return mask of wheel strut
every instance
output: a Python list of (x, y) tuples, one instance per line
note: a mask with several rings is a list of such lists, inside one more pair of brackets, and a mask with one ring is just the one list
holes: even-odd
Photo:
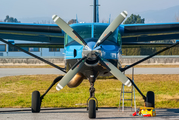
[(63, 77), (64, 76), (59, 76), (55, 79), (54, 80), (52, 83), (43, 95), (40, 97), (41, 101), (41, 103), (44, 97), (55, 84), (60, 81)]
[(146, 97), (144, 95), (135, 84), (133, 81), (134, 80), (131, 80), (128, 76), (128, 78), (137, 91), (140, 93), (143, 98), (143, 99), (146, 103)]

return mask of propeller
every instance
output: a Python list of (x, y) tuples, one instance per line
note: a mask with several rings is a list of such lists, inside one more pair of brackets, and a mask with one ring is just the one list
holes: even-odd
[(98, 56), (98, 58), (104, 67), (105, 66), (115, 77), (125, 85), (129, 87), (131, 86), (131, 83), (129, 79), (118, 69), (110, 62), (105, 59)]
[(60, 81), (57, 85), (56, 88), (58, 91), (62, 89), (63, 89), (63, 87), (67, 85), (73, 77), (77, 74), (84, 64), (85, 61), (87, 57), (84, 57), (74, 65)]
[[(94, 50), (93, 51), (89, 48), (87, 44), (79, 34), (69, 26), (66, 22), (56, 15), (53, 15), (52, 18), (57, 25), (73, 39), (77, 42), (82, 45), (88, 50), (89, 50), (82, 59), (75, 64), (60, 81), (57, 85), (56, 88), (58, 90), (60, 90), (67, 85), (70, 81), (81, 69), (86, 61), (89, 59), (91, 60), (91, 57), (95, 57), (93, 55), (97, 56), (96, 57), (95, 61), (100, 61), (102, 65), (108, 69), (113, 75), (125, 85), (127, 86), (131, 86), (131, 83), (129, 79), (118, 69), (111, 63), (105, 59), (101, 58), (99, 53)], [(95, 46), (93, 47), (95, 48), (98, 46), (108, 38), (117, 28), (123, 21), (126, 17), (128, 12), (124, 11), (106, 28), (106, 29), (100, 37), (97, 42)], [(93, 66), (92, 64), (91, 66)]]
[(66, 33), (73, 39), (80, 44), (84, 46), (87, 50), (91, 50), (87, 45), (87, 44), (79, 34), (73, 29), (62, 19), (56, 15), (53, 15), (52, 18), (55, 23)]
[(106, 29), (102, 34), (98, 40), (95, 46), (94, 47), (94, 48), (98, 46), (108, 38), (117, 28), (123, 21), (127, 16), (127, 11), (122, 11), (124, 12), (121, 12), (118, 16)]

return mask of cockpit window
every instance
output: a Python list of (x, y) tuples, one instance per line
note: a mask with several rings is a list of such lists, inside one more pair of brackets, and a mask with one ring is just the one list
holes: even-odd
[[(97, 38), (98, 39), (102, 34), (108, 26), (106, 25), (94, 25), (94, 38)], [(112, 41), (117, 42), (117, 38), (118, 36), (117, 31), (118, 30), (114, 31), (112, 35), (109, 36), (108, 40)]]
[[(95, 38), (99, 39), (99, 38), (108, 26), (108, 24), (103, 25), (105, 24), (81, 24), (79, 25), (73, 25), (72, 28), (84, 39), (89, 38), (93, 38), (91, 37)], [(109, 40), (119, 44), (121, 43), (121, 39), (120, 36), (119, 38), (120, 34), (118, 36), (118, 30), (116, 30), (113, 32), (114, 33), (110, 35), (108, 39)], [(66, 45), (71, 42), (74, 41), (71, 37), (65, 34), (65, 45)]]
[[(84, 39), (89, 38), (91, 38), (91, 25), (81, 25), (79, 26), (75, 26), (71, 27)], [(68, 37), (68, 42), (66, 43), (69, 43), (74, 40), (69, 36)]]

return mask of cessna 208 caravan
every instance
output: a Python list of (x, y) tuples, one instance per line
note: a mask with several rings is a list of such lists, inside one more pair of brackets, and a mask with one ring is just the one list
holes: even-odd
[[(107, 23), (77, 23), (69, 25), (59, 17), (57, 15), (53, 15), (52, 18), (56, 24), (35, 24), (13, 23), (0, 23), (0, 41), (1, 41), (22, 51), (52, 66), (66, 73), (64, 76), (60, 76), (56, 78), (44, 94), (40, 96), (39, 90), (32, 93), (32, 102), (31, 109), (34, 114), (40, 112), (41, 104), (44, 97), (53, 86), (58, 83), (56, 87), (58, 91), (62, 89), (67, 85), (71, 88), (77, 87), (84, 79), (88, 79), (90, 84), (90, 96), (87, 103), (87, 107), (89, 115), (89, 118), (96, 118), (96, 112), (98, 105), (97, 99), (95, 97), (95, 91), (94, 84), (98, 76), (106, 76), (113, 75), (126, 86), (134, 86), (144, 99), (146, 106), (151, 107), (155, 107), (155, 97), (153, 92), (149, 91), (146, 96), (142, 93), (132, 80), (124, 75), (122, 72), (164, 51), (178, 45), (179, 43), (171, 44), (155, 44), (149, 43), (149, 41), (175, 39), (179, 39), (179, 23), (146, 24), (135, 24), (125, 25), (121, 24), (127, 16), (127, 12), (123, 10), (111, 24)], [(65, 69), (60, 67), (41, 58), (23, 49), (17, 44), (12, 44), (5, 39), (21, 40), (25, 41), (36, 41), (44, 43), (32, 44), (26, 44), (26, 46), (51, 47), (60, 47), (64, 45), (66, 65)], [(132, 46), (135, 45), (159, 45), (166, 46), (166, 48), (139, 61), (127, 67), (122, 68), (120, 64), (120, 57), (122, 53), (122, 47), (128, 45)]]

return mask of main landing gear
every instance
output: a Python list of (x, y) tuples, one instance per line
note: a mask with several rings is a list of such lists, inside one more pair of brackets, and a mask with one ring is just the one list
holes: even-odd
[(129, 78), (128, 78), (137, 91), (140, 93), (143, 98), (143, 99), (145, 102), (145, 107), (151, 107), (155, 108), (155, 95), (153, 91), (148, 91), (146, 96), (146, 98), (143, 94), (135, 84), (133, 81), (134, 80), (132, 80)]
[(56, 78), (47, 90), (40, 98), (40, 92), (38, 91), (34, 91), (32, 94), (31, 109), (32, 113), (39, 113), (40, 111), (42, 101), (44, 97), (53, 86), (62, 79), (63, 76), (60, 76)]

